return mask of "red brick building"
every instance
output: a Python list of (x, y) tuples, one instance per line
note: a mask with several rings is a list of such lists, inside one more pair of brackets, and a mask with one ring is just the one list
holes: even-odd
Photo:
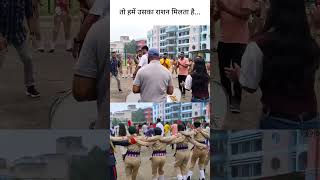
[(136, 44), (138, 47), (138, 49), (140, 49), (147, 44), (147, 40), (145, 39), (139, 39), (141, 40), (136, 40)]
[(150, 108), (147, 108), (143, 109), (144, 116), (147, 123), (151, 123), (153, 120), (153, 110), (150, 106)]

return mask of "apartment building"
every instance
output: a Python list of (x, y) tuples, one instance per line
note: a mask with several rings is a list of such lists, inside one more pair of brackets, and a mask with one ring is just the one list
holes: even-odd
[(212, 145), (214, 148), (213, 158), (214, 168), (214, 179), (233, 179), (237, 180), (260, 179), (266, 179), (271, 178), (276, 179), (276, 177), (290, 177), (293, 175), (298, 176), (305, 175), (307, 165), (308, 165), (307, 159), (309, 140), (302, 132), (297, 130), (288, 131), (268, 130), (270, 131), (252, 130), (246, 130), (242, 131), (217, 131), (214, 135), (212, 141)]
[(180, 120), (190, 122), (197, 118), (204, 117), (207, 122), (209, 122), (209, 117), (208, 104), (206, 103), (154, 103), (153, 106), (153, 121), (155, 122), (157, 118), (161, 119), (165, 122), (169, 122), (171, 123), (177, 120)]
[(110, 124), (114, 118), (115, 119), (116, 119), (121, 122), (126, 124), (128, 120), (132, 120), (132, 112), (136, 111), (137, 109), (135, 105), (128, 105), (126, 110), (118, 111), (114, 112), (110, 112)]
[(70, 164), (75, 158), (84, 157), (88, 156), (88, 148), (84, 147), (82, 141), (82, 137), (73, 137), (69, 136), (67, 137), (61, 137), (56, 140), (56, 152), (49, 154), (42, 154), (34, 156), (27, 156), (21, 157), (11, 162), (10, 162), (5, 159), (1, 158), (0, 161), (0, 180), (28, 179), (33, 180), (37, 179), (40, 180), (70, 180)]
[(160, 49), (160, 55), (167, 53), (170, 58), (178, 57), (179, 52), (184, 52), (187, 58), (189, 56), (189, 52), (201, 50), (210, 49), (210, 26), (205, 25), (201, 26), (196, 26), (180, 25), (178, 26), (154, 26), (152, 30), (148, 31), (147, 43), (149, 47), (155, 47)]
[(125, 54), (124, 53), (124, 50), (125, 44), (130, 42), (130, 40), (129, 36), (120, 36), (120, 40), (118, 41), (116, 41), (110, 42), (110, 52), (116, 52), (121, 55)]

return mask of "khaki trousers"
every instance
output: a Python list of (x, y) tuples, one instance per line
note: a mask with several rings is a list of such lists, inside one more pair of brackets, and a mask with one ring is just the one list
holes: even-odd
[(194, 148), (191, 159), (190, 171), (193, 171), (195, 165), (197, 160), (199, 159), (198, 164), (200, 170), (203, 170), (204, 168), (205, 161), (207, 157), (208, 152), (207, 148), (200, 149), (196, 147), (194, 147)]
[(176, 159), (174, 166), (176, 170), (177, 175), (187, 175), (187, 167), (190, 157), (190, 151), (188, 150), (178, 150), (176, 153), (175, 157)]
[(210, 159), (210, 152), (208, 149), (207, 154), (207, 156), (204, 163), (204, 168), (206, 168), (209, 163)]
[(158, 177), (157, 178), (158, 173), (160, 175), (164, 175), (164, 171), (163, 169), (165, 164), (166, 158), (166, 156), (154, 156), (151, 158), (152, 168), (152, 179), (157, 179)]
[(141, 163), (141, 161), (140, 157), (134, 157), (126, 156), (125, 161), (125, 168), (126, 176), (126, 180), (136, 180), (138, 173), (139, 168)]

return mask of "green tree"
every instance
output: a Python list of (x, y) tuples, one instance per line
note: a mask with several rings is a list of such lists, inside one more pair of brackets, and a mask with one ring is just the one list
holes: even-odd
[(112, 125), (115, 126), (119, 124), (120, 122), (120, 120), (116, 118), (113, 118), (112, 121)]
[(133, 40), (130, 42), (125, 44), (124, 49), (125, 47), (126, 53), (132, 54), (135, 54), (138, 48), (138, 47), (135, 40)]
[(107, 179), (107, 174), (108, 162), (107, 164), (108, 155), (107, 151), (104, 151), (100, 148), (96, 146), (88, 153), (88, 156), (86, 157), (74, 159), (71, 162), (71, 166), (70, 179), (73, 180), (103, 180)]
[(145, 122), (146, 120), (144, 116), (144, 112), (143, 109), (140, 108), (136, 111), (132, 112), (132, 120), (134, 123)]

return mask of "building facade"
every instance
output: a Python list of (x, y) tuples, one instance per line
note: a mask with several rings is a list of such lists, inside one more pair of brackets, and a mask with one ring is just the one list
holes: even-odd
[(307, 165), (307, 159), (309, 139), (305, 137), (302, 131), (295, 130), (289, 131), (268, 130), (264, 131), (258, 130), (246, 130), (242, 131), (219, 131), (213, 135), (212, 144), (215, 150), (213, 154), (214, 172), (214, 179), (233, 179), (237, 180), (252, 179), (267, 179), (271, 177), (286, 176), (305, 173)]
[(151, 107), (149, 108), (147, 108), (143, 109), (144, 116), (146, 121), (146, 123), (150, 123), (153, 122), (153, 108)]
[(70, 164), (74, 157), (84, 157), (88, 156), (88, 149), (82, 145), (82, 137), (61, 137), (56, 140), (56, 152), (51, 154), (43, 154), (35, 156), (27, 156), (21, 157), (11, 162), (4, 159), (0, 159), (0, 180), (14, 180), (18, 179), (25, 180), (29, 179), (32, 180), (70, 180), (70, 170), (71, 172)]
[(124, 50), (125, 44), (130, 42), (130, 40), (129, 36), (120, 36), (120, 41), (116, 41), (110, 42), (110, 52), (117, 52), (117, 53), (122, 55), (123, 53), (124, 55)]
[(202, 117), (208, 122), (209, 122), (209, 118), (208, 105), (207, 103), (154, 103), (153, 106), (153, 121), (156, 122), (156, 118), (160, 118), (162, 121), (171, 123), (175, 121), (179, 120), (187, 122), (191, 122), (195, 119)]
[(147, 40), (145, 39), (139, 39), (135, 40), (138, 50), (139, 48), (140, 50), (143, 46), (147, 45)]
[(184, 52), (187, 57), (189, 56), (189, 52), (194, 51), (202, 50), (206, 50), (210, 49), (210, 26), (206, 25), (200, 26), (184, 26), (180, 25), (178, 26), (155, 26), (148, 32), (147, 39), (147, 43), (149, 47), (157, 47), (160, 51), (160, 55), (167, 53), (170, 58), (177, 57), (180, 52)]

